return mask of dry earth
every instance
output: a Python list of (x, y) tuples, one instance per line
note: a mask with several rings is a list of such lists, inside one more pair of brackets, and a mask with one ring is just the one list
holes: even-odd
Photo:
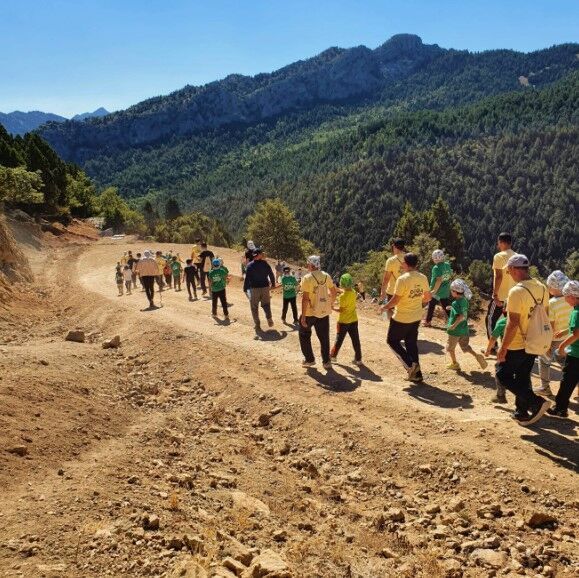
[[(571, 420), (546, 419), (525, 430), (511, 420), (509, 408), (492, 405), (493, 379), (490, 369), (482, 373), (474, 360), (462, 359), (463, 374), (446, 371), (443, 330), (421, 330), (425, 384), (410, 385), (385, 343), (386, 326), (370, 304), (361, 310), (361, 333), (366, 369), (350, 365), (351, 347), (346, 343), (334, 371), (303, 370), (296, 330), (280, 322), (281, 295), (274, 296), (275, 329), (256, 339), (248, 306), (237, 276), (230, 287), (231, 323), (212, 319), (209, 301), (188, 302), (186, 292), (164, 291), (162, 308), (148, 313), (143, 292), (117, 298), (113, 266), (124, 249), (143, 250), (145, 245), (128, 241), (80, 244), (70, 240), (51, 245), (19, 228), (17, 232), (37, 277), (33, 286), (20, 286), (15, 301), (0, 308), (0, 577), (97, 577), (349, 577), (570, 576), (578, 574), (577, 403), (572, 405)], [(231, 250), (217, 250), (237, 273), (239, 256)], [(64, 341), (69, 329), (85, 331), (86, 343)], [(121, 348), (102, 349), (102, 341), (119, 334)], [(184, 255), (188, 248), (164, 245)], [(482, 348), (484, 339), (478, 334), (473, 341)]]

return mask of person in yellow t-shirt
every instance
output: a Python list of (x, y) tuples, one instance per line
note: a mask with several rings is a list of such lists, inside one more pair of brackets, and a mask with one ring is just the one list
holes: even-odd
[(166, 264), (166, 260), (163, 256), (162, 251), (156, 251), (155, 256), (155, 260), (157, 264), (158, 268), (158, 274), (156, 277), (156, 281), (159, 287), (159, 291), (163, 291), (165, 285), (164, 280), (164, 269)]
[(486, 324), (487, 336), (490, 340), (495, 325), (503, 312), (504, 303), (510, 290), (513, 286), (514, 282), (508, 270), (507, 265), (509, 258), (515, 254), (512, 248), (512, 236), (508, 233), (503, 232), (498, 235), (497, 246), (499, 252), (494, 255), (493, 260), (493, 287), (492, 300), (490, 301), (486, 317)]
[(419, 355), (417, 342), (418, 338), (418, 330), (422, 316), (422, 309), (432, 298), (427, 277), (417, 270), (418, 258), (414, 253), (405, 253), (403, 268), (405, 272), (396, 281), (393, 297), (382, 307), (382, 311), (394, 310), (388, 330), (387, 343), (402, 362), (407, 371), (409, 381), (419, 382), (423, 380), (419, 362)]
[(347, 334), (351, 335), (350, 336), (355, 353), (353, 363), (358, 366), (362, 366), (362, 355), (358, 327), (358, 319), (356, 309), (357, 294), (353, 289), (353, 280), (351, 275), (347, 273), (340, 276), (340, 288), (342, 291), (338, 298), (338, 306), (332, 306), (333, 310), (339, 312), (336, 339), (330, 355), (332, 361), (337, 361), (337, 356)]
[[(392, 241), (391, 248), (393, 255), (386, 260), (380, 295), (380, 302), (385, 299), (389, 301), (394, 294), (394, 290), (397, 279), (404, 273), (403, 267), (404, 255), (406, 252), (404, 239), (397, 238)], [(392, 310), (388, 310), (389, 317), (391, 318)]]
[(549, 292), (543, 284), (529, 276), (529, 262), (526, 256), (521, 254), (514, 254), (507, 262), (508, 271), (515, 283), (507, 295), (507, 322), (503, 339), (497, 355), (497, 369), (496, 374), (498, 382), (515, 395), (516, 410), (513, 417), (522, 425), (527, 426), (536, 423), (551, 405), (549, 401), (533, 392), (531, 384), (531, 373), (536, 356), (525, 351), (525, 338), (531, 314), (537, 304), (542, 304), (548, 311)]

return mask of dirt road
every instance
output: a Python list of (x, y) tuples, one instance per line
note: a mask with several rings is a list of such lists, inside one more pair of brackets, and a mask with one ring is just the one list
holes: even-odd
[[(281, 293), (273, 297), (275, 327), (258, 339), (238, 276), (228, 288), (231, 322), (211, 318), (209, 300), (188, 301), (186, 292), (164, 291), (162, 309), (141, 312), (147, 303), (142, 292), (117, 298), (113, 266), (124, 250), (143, 251), (146, 245), (100, 243), (82, 248), (65, 248), (32, 260), (46, 297), (36, 294), (18, 314), (28, 331), (6, 329), (0, 393), (5, 401), (3, 447), (13, 445), (16, 437), (30, 439), (27, 457), (3, 453), (0, 480), (5, 486), (0, 502), (0, 576), (178, 576), (181, 563), (201, 566), (212, 575), (283, 576), (253, 568), (260, 552), (271, 550), (282, 558), (292, 576), (488, 576), (503, 573), (562, 575), (572, 572), (577, 525), (577, 464), (576, 421), (545, 420), (525, 430), (512, 421), (509, 409), (490, 404), (494, 383), (490, 368), (482, 373), (474, 359), (461, 359), (462, 374), (445, 369), (445, 332), (436, 329), (420, 330), (424, 385), (411, 385), (403, 379), (404, 372), (385, 344), (386, 325), (371, 306), (362, 307), (360, 327), (365, 369), (351, 365), (352, 350), (346, 342), (332, 371), (302, 369), (296, 328), (281, 323)], [(77, 326), (93, 334), (94, 344), (63, 343), (64, 330)], [(533, 530), (526, 523), (528, 515), (538, 511), (554, 516), (545, 529)], [(235, 275), (239, 270), (239, 254), (221, 249), (217, 251)], [(99, 341), (118, 333), (123, 341), (120, 350), (102, 350)], [(160, 515), (160, 530), (143, 529), (145, 513)], [(20, 400), (41, 398), (45, 409), (38, 413)], [(193, 533), (203, 545), (192, 547), (183, 534)], [(223, 562), (228, 555), (242, 565), (236, 571)], [(185, 256), (189, 247), (163, 245)], [(246, 557), (231, 552), (242, 547), (250, 550)], [(484, 337), (476, 336), (474, 345), (483, 347)]]

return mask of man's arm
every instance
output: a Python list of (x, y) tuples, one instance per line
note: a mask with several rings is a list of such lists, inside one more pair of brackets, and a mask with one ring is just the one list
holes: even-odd
[(557, 354), (561, 357), (565, 357), (566, 353), (565, 349), (574, 343), (579, 340), (579, 328), (574, 330), (572, 334), (560, 344), (557, 350)]
[(428, 304), (432, 299), (432, 294), (430, 291), (426, 291), (423, 293), (422, 304), (424, 305)]
[[(520, 323), (520, 314), (518, 313), (509, 312), (508, 315), (507, 322), (503, 339), (499, 350), (497, 356), (497, 362), (504, 362), (506, 358), (506, 354), (509, 346), (515, 336)], [(509, 300), (509, 302), (509, 308), (511, 305)]]
[(245, 279), (244, 277), (243, 291), (246, 293), (250, 288), (249, 278), (251, 273), (252, 265), (252, 263), (249, 263), (246, 270)]
[(268, 269), (268, 274), (267, 272), (270, 281), (271, 289), (275, 288), (276, 280), (275, 276), (272, 269), (270, 265), (266, 262)]
[(438, 276), (440, 277), (436, 277), (435, 281), (431, 289), (431, 293), (434, 294), (436, 294), (442, 283), (442, 276)]
[(399, 295), (394, 295), (386, 304), (381, 306), (381, 310), (382, 312), (386, 310), (393, 309), (394, 309), (396, 305), (397, 305), (401, 298), (401, 296)]
[(503, 273), (502, 269), (498, 269), (494, 268), (493, 271), (494, 274), (493, 279), (493, 299), (497, 305), (501, 305), (502, 303), (498, 298), (498, 292), (502, 282), (503, 277)]
[(300, 318), (300, 322), (303, 327), (307, 327), (305, 312), (307, 308), (307, 307), (310, 303), (309, 294), (305, 291), (303, 291), (302, 296), (301, 314)]
[(380, 297), (382, 299), (385, 297), (386, 293), (386, 289), (388, 285), (390, 278), (392, 275), (391, 271), (385, 270), (384, 272), (382, 284), (381, 288)]

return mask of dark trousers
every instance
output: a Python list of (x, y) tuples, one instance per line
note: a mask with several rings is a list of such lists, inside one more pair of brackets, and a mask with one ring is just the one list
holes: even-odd
[[(418, 339), (418, 332), (420, 321), (409, 323), (401, 323), (391, 318), (388, 331), (387, 342), (390, 347), (403, 363), (406, 369), (409, 369), (413, 363), (419, 363), (419, 357), (417, 341)], [(401, 344), (404, 340), (404, 346)]]
[(172, 286), (171, 279), (172, 281), (172, 274), (164, 274), (165, 283), (170, 287)]
[(556, 408), (567, 411), (572, 393), (579, 382), (579, 358), (571, 356), (567, 354), (563, 368), (562, 375), (562, 379), (560, 385), (559, 390), (555, 399), (556, 403)]
[(227, 316), (228, 314), (228, 310), (226, 296), (226, 290), (224, 289), (220, 291), (212, 291), (212, 314), (215, 315), (217, 314), (217, 308), (218, 300), (220, 301), (222, 306), (224, 315)]
[(503, 306), (497, 306), (491, 298), (488, 309), (485, 322), (486, 325), (487, 337), (490, 338), (493, 330), (498, 320), (501, 316), (503, 312)]
[(197, 298), (197, 292), (196, 287), (195, 278), (194, 276), (190, 278), (188, 276), (186, 279), (186, 287), (188, 292), (189, 298), (192, 298), (191, 287), (193, 288), (193, 292), (196, 298)]
[(532, 389), (531, 382), (531, 373), (536, 356), (526, 353), (525, 350), (508, 350), (505, 361), (496, 365), (496, 376), (500, 384), (515, 395), (515, 405), (517, 410), (523, 413), (527, 413), (531, 408), (537, 405), (543, 399), (535, 394)]
[(201, 289), (204, 295), (207, 291), (207, 284), (208, 272), (201, 271), (199, 273)]
[(285, 322), (288, 309), (289, 306), (291, 306), (294, 322), (298, 322), (298, 314), (296, 301), (296, 297), (286, 298), (284, 297), (283, 299), (282, 318)]
[(154, 294), (154, 286), (156, 277), (152, 276), (144, 276), (140, 278), (143, 286), (145, 290), (146, 295), (151, 305), (153, 304)]
[(159, 275), (155, 277), (155, 279), (160, 290), (162, 290), (164, 286), (164, 284), (163, 275)]
[(426, 318), (426, 322), (431, 322), (434, 314), (435, 309), (438, 304), (442, 307), (445, 316), (448, 320), (449, 314), (446, 308), (451, 304), (450, 299), (446, 298), (441, 298), (438, 300), (433, 297), (428, 304), (428, 308)]
[(349, 333), (355, 353), (355, 361), (362, 361), (361, 347), (358, 328), (358, 321), (347, 324), (341, 323), (337, 323), (337, 333), (335, 342), (331, 354), (332, 358), (337, 356), (346, 336)]
[(321, 318), (311, 316), (305, 317), (307, 327), (303, 327), (300, 323), (299, 334), (300, 347), (306, 361), (311, 363), (315, 361), (311, 340), (312, 336), (312, 327), (313, 327), (320, 342), (321, 354), (323, 363), (329, 363), (330, 358), (329, 315)]

